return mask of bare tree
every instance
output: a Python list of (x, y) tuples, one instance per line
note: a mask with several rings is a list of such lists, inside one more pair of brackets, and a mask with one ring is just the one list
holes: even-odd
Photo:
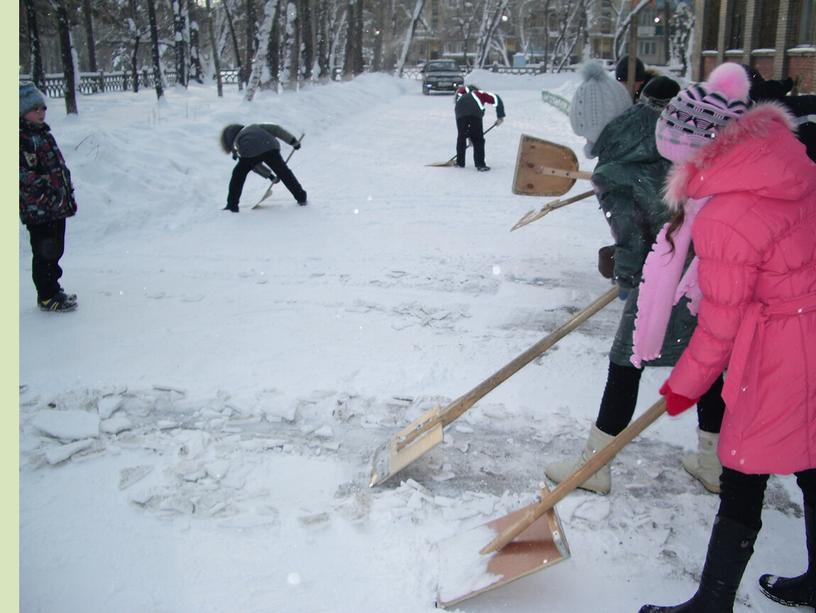
[(40, 89), (45, 91), (45, 78), (43, 68), (40, 41), (40, 37), (34, 4), (34, 0), (24, 0), (28, 32), (28, 36), (30, 63), (33, 83)]
[(142, 33), (137, 20), (139, 14), (136, 0), (129, 0), (129, 8), (130, 14), (127, 23), (129, 36), (132, 41), (132, 51), (130, 64), (132, 85), (133, 92), (137, 93), (139, 89), (138, 60)]
[(687, 4), (679, 4), (672, 19), (671, 24), (670, 36), (671, 40), (671, 57), (681, 65), (681, 74), (687, 78), (690, 64), (689, 55), (691, 48), (690, 43), (694, 25), (694, 14), (692, 9)]
[(203, 71), (200, 58), (199, 28), (195, 10), (196, 5), (194, 0), (187, 0), (187, 8), (189, 39), (190, 78), (199, 83), (203, 83)]
[(301, 48), (301, 73), (304, 80), (312, 80), (314, 76), (315, 60), (312, 5), (312, 0), (300, 0), (300, 12), (301, 18), (299, 19)]
[(157, 98), (161, 101), (164, 91), (159, 45), (158, 29), (155, 5), (155, 0), (146, 0), (148, 8), (149, 25), (151, 38), (151, 43), (153, 70), (153, 74)]
[(244, 83), (248, 83), (251, 69), (251, 64), (257, 48), (257, 21), (254, 3), (254, 0), (246, 0), (245, 5), (246, 31), (246, 38), (245, 43), (246, 47), (245, 62), (243, 69), (242, 80)]
[(211, 5), (211, 0), (206, 0), (205, 4), (209, 25), (209, 40), (212, 52), (212, 56), (215, 72), (215, 76), (217, 88), (217, 93), (218, 97), (223, 97), (223, 86), (221, 72), (219, 47), (216, 45), (215, 28), (215, 22)]
[(252, 61), (250, 78), (246, 90), (244, 98), (247, 101), (252, 101), (261, 81), (261, 76), (266, 64), (262, 55), (262, 50), (268, 49), (270, 37), (274, 22), (276, 21), (278, 4), (277, 0), (266, 0), (264, 8), (264, 18), (259, 31), (259, 45), (255, 56)]
[(346, 45), (344, 65), (343, 71), (345, 76), (357, 76), (363, 72), (363, 11), (362, 0), (348, 0), (347, 13)]
[(175, 62), (176, 70), (176, 84), (186, 87), (188, 83), (187, 68), (187, 57), (185, 41), (185, 34), (186, 22), (182, 4), (183, 0), (172, 0)]
[(243, 78), (244, 70), (241, 59), (241, 55), (237, 35), (231, 13), (229, 9), (228, 1), (224, 0), (222, 6), (223, 6), (227, 22), (229, 32), (232, 40), (236, 66), (238, 73), (238, 83), (239, 91), (243, 90)]
[(482, 68), (487, 61), (489, 50), (502, 16), (507, 8), (508, 0), (496, 0), (495, 4), (493, 0), (486, 0), (483, 9), (481, 25), (477, 42), (476, 57), (476, 66)]
[(74, 60), (74, 51), (71, 38), (70, 29), (70, 23), (67, 8), (64, 0), (51, 0), (51, 6), (55, 11), (57, 19), (57, 24), (60, 42), (60, 46), (64, 77), (65, 77), (65, 90), (64, 95), (67, 114), (78, 114), (76, 94), (77, 79), (76, 76), (76, 68)]
[(396, 72), (399, 76), (402, 76), (409, 49), (413, 41), (414, 35), (425, 4), (425, 0), (416, 0), (409, 27), (406, 32), (401, 55), (397, 63)]
[(88, 59), (88, 70), (91, 72), (97, 72), (96, 43), (94, 35), (93, 18), (90, 0), (83, 0), (82, 5), (82, 10), (84, 21)]

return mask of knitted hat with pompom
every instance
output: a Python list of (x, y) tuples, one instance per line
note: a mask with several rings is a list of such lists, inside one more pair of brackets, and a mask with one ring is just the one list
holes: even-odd
[(597, 142), (598, 138), (606, 125), (613, 119), (620, 115), (632, 105), (632, 101), (625, 87), (619, 83), (597, 62), (587, 62), (581, 69), (581, 74), (583, 81), (577, 88), (570, 105), (570, 120), (572, 128), (576, 135), (584, 137), (591, 143)]
[(656, 141), (658, 150), (663, 157), (674, 162), (683, 162), (692, 158), (704, 147), (713, 141), (719, 132), (728, 122), (743, 115), (750, 106), (750, 81), (742, 65), (734, 63), (725, 63), (716, 68), (710, 75), (707, 81), (693, 85), (679, 92), (668, 104), (661, 114), (656, 127)]

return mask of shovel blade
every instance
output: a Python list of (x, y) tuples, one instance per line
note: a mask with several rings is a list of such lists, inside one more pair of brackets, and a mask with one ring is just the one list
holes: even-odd
[[(436, 407), (421, 416), (403, 429), (376, 450), (373, 456), (371, 477), (369, 486), (373, 487), (382, 483), (415, 461), (434, 447), (440, 444), (443, 439), (443, 427), (438, 418), (440, 408)], [(437, 422), (418, 437), (405, 444), (404, 441), (409, 440), (410, 436), (429, 422)]]
[(574, 152), (568, 147), (528, 135), (523, 133), (520, 139), (512, 190), (514, 194), (536, 196), (560, 196), (567, 193), (575, 183), (576, 179), (542, 174), (537, 171), (538, 167), (549, 167), (572, 172), (578, 172), (578, 161)]
[(528, 507), (524, 507), (506, 515), (439, 543), (440, 577), (438, 585), (436, 606), (442, 608), (452, 607), (466, 600), (495, 589), (569, 558), (570, 554), (560, 521), (554, 508), (543, 514), (513, 541), (498, 551), (485, 555), (478, 553), (484, 544), (494, 538), (526, 512)]
[(441, 162), (426, 164), (426, 166), (433, 167), (451, 167), (455, 165), (455, 158), (445, 162)]

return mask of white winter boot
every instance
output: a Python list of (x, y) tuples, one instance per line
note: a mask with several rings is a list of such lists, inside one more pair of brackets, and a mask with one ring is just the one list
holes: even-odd
[[(557, 483), (562, 482), (570, 476), (595, 453), (607, 445), (614, 437), (603, 432), (593, 424), (585, 447), (580, 457), (550, 464), (545, 467), (545, 473), (548, 478)], [(611, 489), (611, 472), (609, 462), (600, 468), (595, 474), (591, 476), (579, 487), (600, 494), (608, 494)]]
[(698, 452), (686, 455), (682, 459), (682, 465), (686, 471), (701, 482), (708, 491), (719, 494), (720, 490), (720, 478), (722, 467), (717, 455), (718, 433), (711, 433), (703, 431), (698, 428)]

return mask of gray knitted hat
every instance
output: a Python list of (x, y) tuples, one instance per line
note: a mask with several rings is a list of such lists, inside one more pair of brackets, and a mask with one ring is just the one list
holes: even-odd
[(40, 106), (46, 107), (45, 95), (31, 82), (19, 84), (19, 100), (20, 116), (24, 115), (30, 111)]
[(610, 121), (621, 114), (632, 105), (632, 100), (625, 87), (616, 81), (603, 67), (600, 63), (592, 61), (585, 64), (580, 70), (583, 81), (576, 91), (571, 102), (569, 115), (572, 128), (576, 135), (585, 137), (589, 142), (596, 142), (604, 128)]

